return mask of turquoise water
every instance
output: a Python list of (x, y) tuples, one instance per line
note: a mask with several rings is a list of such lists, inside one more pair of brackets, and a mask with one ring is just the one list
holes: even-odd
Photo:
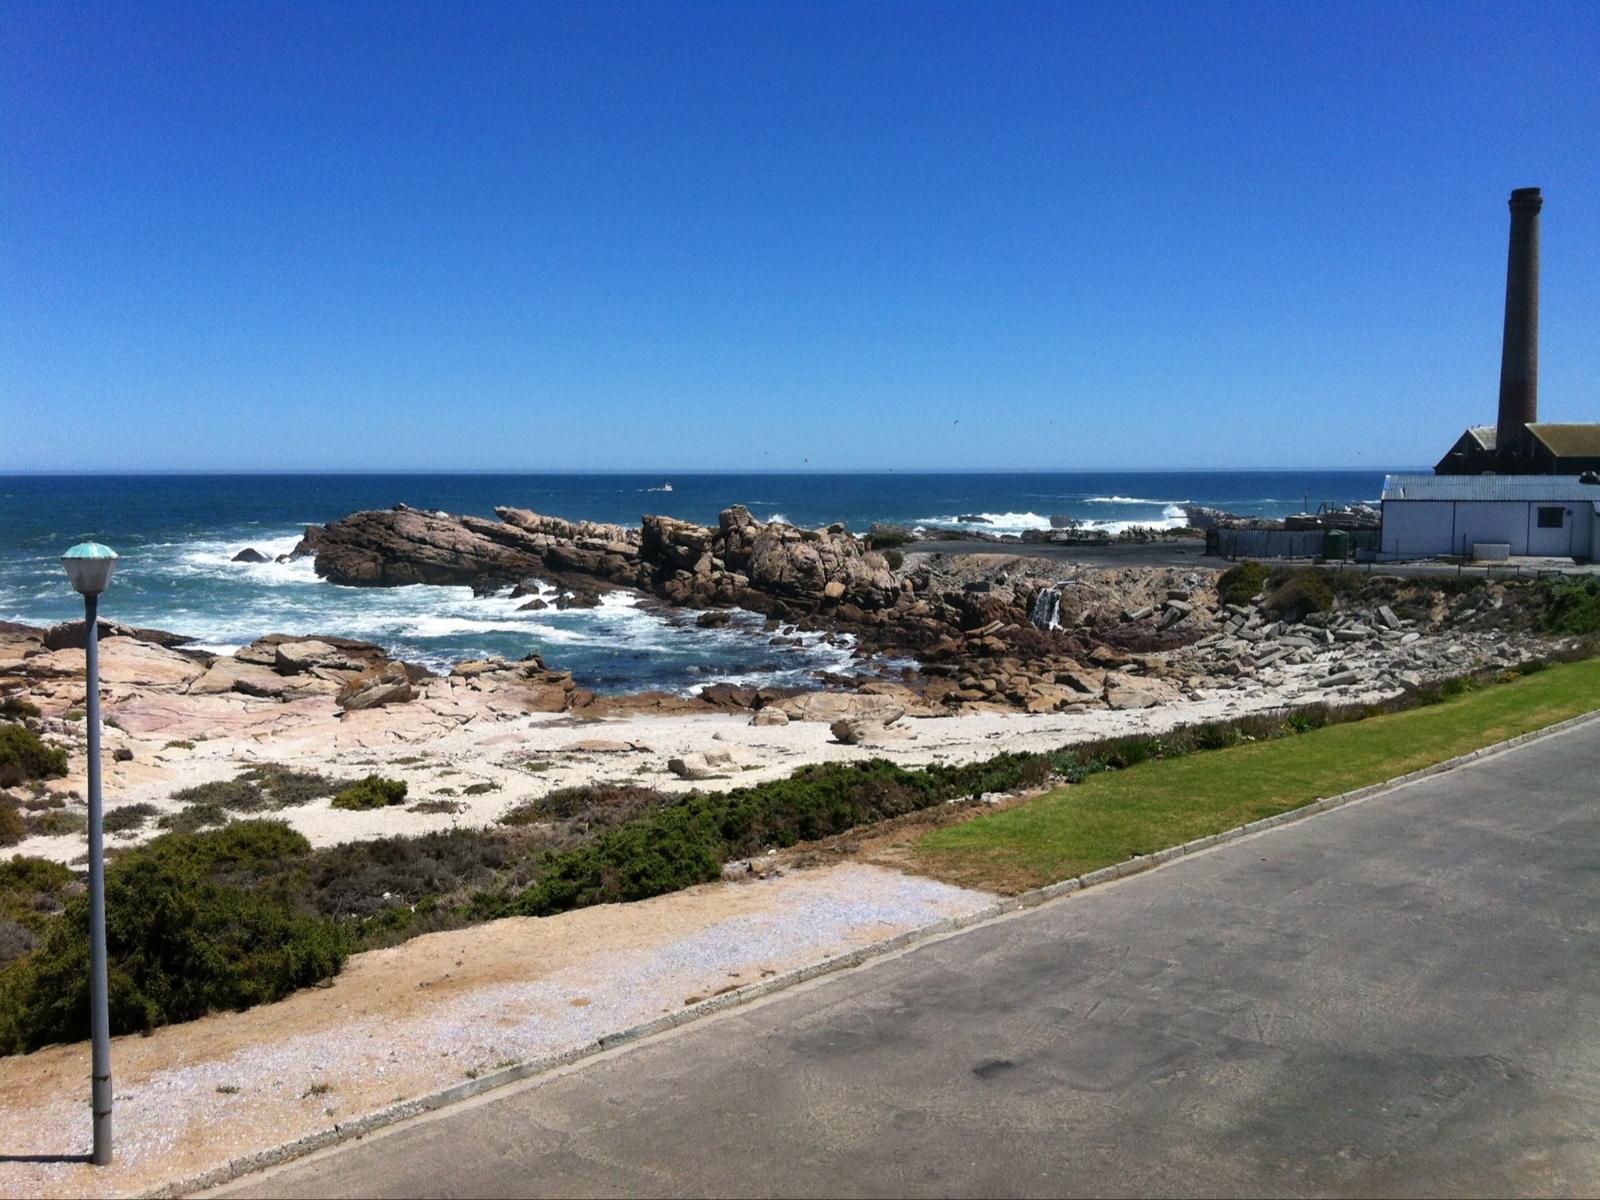
[(316, 579), (310, 561), (247, 565), (229, 561), (247, 545), (272, 556), (289, 551), (306, 525), (396, 503), (487, 516), (507, 504), (559, 516), (634, 524), (648, 511), (711, 524), (728, 504), (743, 503), (758, 517), (811, 526), (841, 519), (860, 532), (874, 521), (959, 529), (962, 516), (986, 518), (966, 527), (998, 533), (1048, 528), (1051, 514), (1066, 514), (1105, 528), (1182, 524), (1181, 502), (1200, 503), (1270, 517), (1328, 501), (1342, 503), (1378, 497), (1381, 472), (1059, 473), (1055, 474), (690, 475), (673, 477), (671, 492), (655, 490), (666, 480), (633, 475), (0, 476), (0, 618), (43, 625), (82, 614), (58, 561), (63, 549), (90, 537), (115, 547), (122, 561), (101, 609), (108, 618), (185, 633), (205, 647), (224, 652), (269, 632), (336, 634), (378, 642), (396, 654), (440, 667), (467, 658), (540, 652), (550, 665), (573, 670), (584, 685), (608, 692), (654, 687), (688, 691), (710, 682), (803, 683), (813, 671), (847, 667), (849, 650), (812, 637), (801, 647), (771, 646), (758, 618), (746, 614), (725, 630), (706, 630), (618, 595), (592, 610), (521, 612), (509, 597), (474, 597), (466, 587), (346, 588)]

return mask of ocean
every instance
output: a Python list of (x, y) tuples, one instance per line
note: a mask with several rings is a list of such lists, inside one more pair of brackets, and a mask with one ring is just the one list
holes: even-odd
[(370, 640), (396, 655), (445, 669), (454, 662), (496, 654), (514, 658), (537, 650), (551, 667), (573, 670), (581, 684), (606, 693), (656, 688), (689, 692), (709, 683), (796, 685), (816, 671), (847, 667), (850, 649), (818, 635), (801, 646), (773, 646), (753, 614), (715, 631), (613, 594), (599, 608), (524, 612), (508, 597), (474, 597), (468, 587), (347, 588), (318, 580), (310, 562), (241, 564), (230, 559), (247, 546), (273, 557), (291, 550), (305, 526), (396, 503), (491, 517), (496, 505), (513, 505), (560, 517), (635, 524), (647, 511), (710, 524), (727, 505), (744, 504), (757, 518), (813, 526), (839, 520), (861, 533), (875, 522), (1004, 533), (1048, 528), (1055, 513), (1113, 532), (1134, 525), (1180, 527), (1186, 502), (1248, 515), (1280, 516), (1320, 504), (1376, 500), (1382, 472), (1249, 471), (1239, 472), (716, 474), (641, 475), (331, 474), (98, 476), (0, 475), (0, 619), (43, 625), (82, 616), (81, 602), (67, 583), (58, 558), (70, 544), (92, 538), (112, 546), (122, 558), (100, 611), (108, 619), (184, 633), (204, 648), (224, 653), (266, 633), (322, 633)]

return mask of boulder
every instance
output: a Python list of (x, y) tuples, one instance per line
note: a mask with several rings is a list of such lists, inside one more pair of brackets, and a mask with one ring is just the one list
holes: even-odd
[(268, 556), (252, 547), (242, 550), (232, 557), (231, 561), (237, 563), (262, 563), (271, 561)]
[(890, 727), (878, 721), (858, 718), (844, 718), (831, 723), (830, 730), (837, 741), (847, 745), (876, 745), (897, 741), (914, 740), (917, 734), (907, 727)]
[[(305, 664), (300, 670), (310, 670), (319, 667), (358, 672), (376, 667), (389, 660), (384, 648), (371, 643), (329, 635), (307, 636), (303, 635), (268, 634), (235, 651), (234, 657), (240, 661), (257, 664), (280, 670), (280, 650), (288, 646), (287, 661)], [(308, 652), (295, 648), (314, 642), (318, 648)]]
[(373, 708), (412, 700), (416, 694), (403, 664), (390, 662), (374, 670), (365, 672), (352, 679), (341, 688), (336, 698), (337, 706), (346, 711)]
[(317, 668), (361, 672), (371, 665), (364, 658), (350, 654), (330, 643), (314, 639), (280, 643), (275, 649), (274, 668), (281, 674), (292, 675), (310, 671)]
[(876, 720), (887, 727), (904, 716), (905, 706), (893, 697), (855, 693), (817, 692), (791, 697), (778, 702), (776, 708), (792, 720), (832, 722), (843, 719)]
[[(127, 638), (167, 648), (181, 647), (192, 642), (192, 638), (162, 630), (141, 628), (101, 619), (97, 621), (97, 637), (102, 643), (111, 638)], [(69, 649), (85, 649), (85, 621), (79, 620), (57, 624), (43, 631), (42, 636), (44, 648), (51, 651)]]
[(188, 693), (196, 695), (236, 692), (246, 695), (267, 698), (278, 698), (295, 687), (295, 682), (262, 665), (230, 657), (217, 659), (208, 670), (188, 686)]
[(768, 727), (786, 726), (790, 719), (781, 709), (774, 707), (767, 707), (759, 710), (753, 715), (749, 723), (751, 726)]
[(1118, 710), (1141, 709), (1173, 702), (1179, 698), (1175, 689), (1157, 680), (1144, 678), (1135, 679), (1121, 674), (1112, 674), (1107, 676), (1105, 688), (1105, 698), (1109, 707)]
[(668, 763), (668, 770), (675, 775), (686, 780), (704, 780), (714, 778), (716, 774), (704, 753), (691, 753), (670, 759)]
[(1084, 669), (1067, 668), (1055, 672), (1054, 678), (1056, 682), (1084, 695), (1098, 697), (1103, 693), (1105, 682), (1104, 672)]
[(1069, 687), (1047, 684), (1035, 684), (1030, 688), (1023, 705), (1026, 711), (1037, 714), (1052, 713), (1070, 705), (1085, 702), (1090, 698)]

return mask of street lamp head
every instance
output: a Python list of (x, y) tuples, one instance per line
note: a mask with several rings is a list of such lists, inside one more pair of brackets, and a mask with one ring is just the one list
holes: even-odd
[(118, 556), (109, 547), (93, 542), (84, 542), (73, 546), (64, 553), (62, 561), (74, 590), (86, 596), (97, 596), (105, 590), (111, 579)]

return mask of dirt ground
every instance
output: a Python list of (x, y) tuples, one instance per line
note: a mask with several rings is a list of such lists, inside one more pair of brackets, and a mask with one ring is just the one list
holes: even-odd
[(116, 1160), (108, 1169), (47, 1159), (88, 1150), (88, 1045), (54, 1047), (0, 1061), (0, 1196), (137, 1195), (501, 1067), (584, 1045), (707, 997), (987, 905), (993, 896), (846, 860), (809, 870), (704, 886), (626, 906), (600, 906), (544, 919), (513, 919), (417, 938), (395, 948), (357, 955), (327, 987), (304, 990), (278, 1003), (114, 1040)]

